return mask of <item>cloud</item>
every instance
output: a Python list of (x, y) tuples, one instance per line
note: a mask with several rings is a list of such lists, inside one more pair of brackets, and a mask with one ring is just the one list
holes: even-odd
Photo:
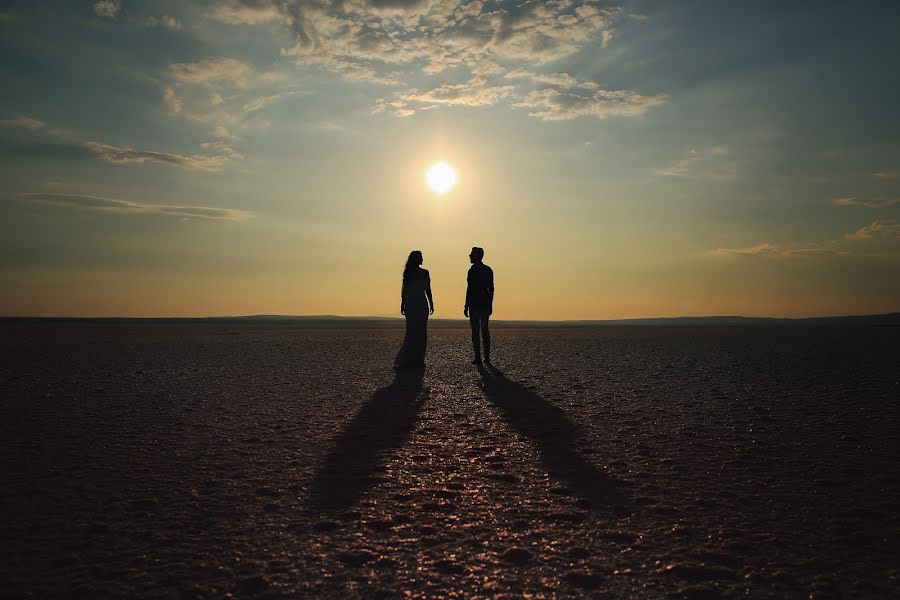
[(564, 92), (551, 88), (531, 92), (525, 99), (512, 105), (516, 108), (526, 108), (535, 109), (528, 115), (548, 121), (557, 121), (585, 117), (607, 118), (617, 116), (628, 117), (639, 116), (660, 105), (665, 101), (666, 95), (643, 96), (634, 91), (620, 90), (605, 90), (599, 89), (592, 92), (579, 93), (570, 91)]
[(378, 99), (372, 109), (371, 114), (389, 113), (390, 114), (397, 117), (407, 117), (415, 114), (415, 110), (408, 108), (403, 100), (386, 101), (385, 99)]
[(291, 23), (291, 17), (284, 5), (264, 1), (256, 2), (231, 0), (223, 2), (216, 6), (209, 12), (209, 17), (231, 25), (256, 25), (274, 22)]
[(192, 62), (171, 64), (168, 69), (169, 77), (176, 82), (212, 87), (222, 84), (234, 86), (242, 89), (248, 87), (257, 76), (254, 69), (249, 63), (232, 58), (218, 57)]
[[(288, 28), (294, 40), (280, 52), (300, 65), (321, 67), (337, 74), (347, 81), (391, 86), (406, 85), (409, 89), (377, 101), (371, 112), (407, 116), (418, 110), (415, 105), (474, 107), (518, 101), (511, 106), (532, 109), (529, 115), (548, 121), (562, 121), (584, 116), (597, 118), (638, 116), (665, 102), (666, 95), (646, 95), (630, 90), (605, 90), (593, 82), (582, 82), (568, 72), (535, 72), (535, 68), (571, 57), (594, 44), (605, 46), (613, 38), (616, 20), (631, 18), (620, 9), (602, 6), (598, 0), (513, 0), (501, 2), (434, 0), (221, 0), (208, 14), (210, 18), (236, 26), (270, 24)], [(469, 71), (467, 83), (434, 82), (423, 93), (421, 84), (412, 85), (408, 78), (417, 70), (427, 77), (462, 68)], [(515, 93), (517, 85), (543, 86), (524, 97)]]
[(478, 77), (465, 83), (459, 84), (446, 84), (420, 94), (415, 92), (401, 95), (400, 100), (407, 102), (414, 102), (422, 104), (438, 104), (470, 107), (489, 106), (495, 104), (510, 95), (513, 91), (513, 86), (503, 85), (491, 85), (485, 80)]
[(528, 79), (537, 83), (541, 83), (569, 88), (577, 86), (578, 82), (576, 78), (567, 73), (550, 73), (540, 74), (534, 73), (522, 67), (521, 67), (505, 73), (505, 79)]
[(666, 167), (654, 171), (657, 176), (689, 179), (701, 179), (719, 181), (734, 179), (738, 171), (738, 166), (730, 157), (731, 153), (729, 149), (721, 146), (715, 146), (706, 148), (689, 148), (686, 157), (674, 161)]
[(852, 196), (844, 197), (833, 200), (833, 204), (839, 206), (859, 206), (873, 209), (878, 208), (884, 208), (896, 205), (900, 205), (900, 197), (883, 198), (876, 198), (868, 200), (861, 200)]
[[(567, 91), (550, 88), (533, 91), (524, 99), (512, 104), (513, 108), (525, 108), (540, 109), (529, 113), (530, 116), (549, 121), (567, 120), (585, 116), (599, 118), (615, 116), (637, 116), (665, 101), (666, 95), (647, 97), (631, 91), (611, 91), (599, 89), (598, 85), (592, 82), (581, 82), (568, 73), (534, 73), (522, 67), (504, 73), (504, 80), (526, 80), (540, 84), (552, 85)], [(406, 104), (411, 103), (470, 107), (494, 105), (515, 95), (515, 85), (491, 84), (486, 76), (476, 76), (464, 84), (445, 84), (423, 93), (414, 90), (396, 95), (393, 102), (387, 103), (381, 98), (372, 113), (385, 112), (390, 107), (394, 108), (393, 115), (406, 116), (414, 112)], [(481, 72), (490, 75), (504, 72), (496, 63), (489, 63)]]
[[(291, 31), (293, 43), (281, 50), (300, 65), (318, 65), (335, 72), (349, 80), (390, 85), (402, 83), (393, 69), (401, 65), (408, 74), (411, 66), (431, 75), (460, 67), (468, 68), (473, 79), (502, 74), (512, 64), (541, 65), (575, 55), (595, 40), (605, 44), (611, 39), (621, 9), (601, 7), (597, 0), (519, 0), (501, 3), (476, 0), (461, 2), (446, 0), (344, 0), (340, 1), (268, 0), (224, 0), (207, 13), (213, 19), (234, 25), (281, 24)], [(553, 75), (542, 75), (543, 83), (572, 83)]]
[(299, 94), (295, 91), (287, 91), (259, 97), (253, 99), (245, 103), (241, 109), (244, 114), (248, 114), (259, 111), (266, 107), (276, 103), (281, 100)]
[(171, 64), (167, 69), (167, 80), (163, 89), (163, 101), (171, 113), (208, 128), (211, 134), (219, 138), (236, 139), (242, 129), (262, 122), (252, 120), (254, 114), (278, 101), (297, 95), (301, 92), (284, 85), (285, 76), (273, 71), (260, 71), (248, 62), (226, 57), (216, 57), (197, 61)]
[(40, 131), (63, 141), (81, 144), (82, 140), (74, 133), (66, 129), (49, 127), (45, 122), (26, 116), (19, 116), (11, 118), (5, 119), (0, 119), (0, 125), (5, 126), (23, 128), (33, 132)]
[(97, 16), (105, 18), (114, 18), (121, 9), (121, 2), (118, 0), (99, 0), (93, 4), (93, 11)]
[(239, 138), (229, 131), (223, 126), (216, 126), (211, 133), (214, 137), (222, 139), (235, 140)]
[(873, 173), (874, 177), (882, 179), (895, 179), (900, 177), (900, 171), (878, 171)]
[(859, 246), (855, 246), (855, 242), (884, 242), (891, 243), (900, 241), (900, 224), (891, 219), (886, 220), (876, 220), (871, 223), (860, 228), (854, 232), (845, 234), (843, 238), (825, 243), (810, 243), (803, 245), (794, 244), (786, 245), (767, 242), (748, 247), (720, 247), (707, 252), (709, 256), (724, 257), (757, 257), (775, 260), (792, 259), (819, 256), (838, 256), (859, 255)]
[(133, 164), (156, 163), (180, 168), (186, 170), (211, 172), (220, 170), (229, 161), (242, 159), (244, 157), (230, 148), (216, 148), (217, 154), (210, 155), (194, 154), (190, 155), (140, 150), (125, 146), (118, 146), (82, 138), (75, 133), (64, 129), (48, 127), (44, 122), (28, 117), (21, 116), (0, 121), (0, 125), (14, 126), (42, 132), (51, 137), (78, 145), (86, 149), (99, 159), (112, 164)]
[(220, 170), (233, 156), (225, 154), (211, 155), (183, 155), (171, 153), (138, 150), (128, 147), (115, 146), (99, 142), (86, 141), (82, 144), (90, 150), (100, 159), (113, 164), (142, 164), (146, 162), (151, 162), (180, 168), (186, 170), (211, 172)]
[(811, 244), (804, 246), (786, 246), (770, 243), (762, 243), (751, 247), (719, 248), (712, 250), (707, 254), (720, 257), (733, 256), (745, 256), (760, 257), (770, 259), (781, 259), (814, 256), (847, 254), (831, 245), (821, 245)]
[(886, 240), (900, 240), (900, 224), (892, 220), (875, 220), (871, 224), (861, 227), (856, 232), (845, 234), (845, 239), (852, 241), (864, 241), (877, 239)]
[(46, 193), (28, 193), (17, 196), (22, 200), (46, 204), (73, 209), (107, 212), (135, 216), (157, 216), (174, 217), (182, 219), (190, 219), (224, 221), (240, 221), (250, 218), (250, 214), (244, 211), (233, 209), (196, 206), (176, 206), (138, 203), (122, 200), (85, 195), (50, 194)]
[(33, 131), (46, 127), (45, 123), (39, 120), (28, 117), (20, 116), (19, 116), (8, 119), (4, 119), (0, 120), (0, 125), (26, 128)]
[(183, 107), (183, 103), (172, 88), (166, 88), (164, 91), (164, 102), (172, 113), (180, 113)]
[(150, 16), (140, 20), (139, 25), (149, 28), (161, 28), (169, 30), (181, 30), (183, 26), (182, 22), (178, 19), (165, 14), (159, 17)]

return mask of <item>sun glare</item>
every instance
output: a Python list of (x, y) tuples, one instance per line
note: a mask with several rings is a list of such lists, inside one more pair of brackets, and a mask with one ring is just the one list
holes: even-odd
[(437, 162), (429, 168), (426, 174), (426, 183), (433, 191), (440, 195), (443, 195), (452, 189), (456, 183), (456, 174), (453, 168), (445, 162)]

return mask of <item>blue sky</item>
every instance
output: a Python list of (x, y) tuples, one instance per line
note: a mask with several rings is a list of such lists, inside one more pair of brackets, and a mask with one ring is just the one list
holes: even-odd
[[(498, 318), (608, 318), (689, 314), (806, 315), (884, 312), (900, 309), (900, 80), (897, 3), (663, 2), (447, 2), (440, 0), (251, 1), (185, 2), (108, 0), (76, 2), (5, 2), (0, 9), (0, 75), (5, 83), (0, 103), (0, 313), (10, 315), (396, 314), (398, 272), (408, 251), (420, 248), (432, 273), (439, 317), (460, 314), (469, 247), (480, 244), (498, 275)], [(449, 194), (437, 196), (422, 183), (426, 167), (441, 159), (456, 168), (460, 183)]]

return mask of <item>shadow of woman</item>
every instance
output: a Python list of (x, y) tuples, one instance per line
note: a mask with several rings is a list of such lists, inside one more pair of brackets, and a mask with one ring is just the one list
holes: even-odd
[(348, 426), (336, 439), (330, 452), (312, 480), (310, 488), (310, 506), (315, 509), (326, 510), (339, 510), (351, 507), (361, 498), (372, 484), (372, 475), (382, 462), (384, 451), (402, 447), (413, 430), (417, 416), (426, 396), (422, 394), (424, 373), (423, 369), (403, 369), (397, 371), (391, 384), (376, 391), (355, 415)]
[(593, 508), (607, 507), (618, 513), (628, 512), (628, 503), (615, 481), (577, 453), (574, 446), (578, 431), (576, 426), (560, 408), (548, 402), (521, 384), (510, 380), (498, 368), (478, 366), (482, 379), (481, 386), (487, 397), (500, 411), (503, 419), (515, 430), (531, 439), (539, 451), (540, 457), (551, 476), (561, 480), (577, 494), (588, 500)]

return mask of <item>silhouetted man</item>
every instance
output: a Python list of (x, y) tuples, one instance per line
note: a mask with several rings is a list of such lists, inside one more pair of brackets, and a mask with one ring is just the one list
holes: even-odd
[(482, 364), (479, 337), (479, 330), (483, 341), (485, 362), (490, 364), (490, 344), (489, 317), (492, 312), (492, 304), (494, 292), (494, 281), (492, 269), (483, 263), (484, 250), (479, 247), (473, 247), (469, 256), (472, 265), (468, 271), (466, 301), (464, 311), (464, 315), (470, 318), (474, 356), (473, 364)]

